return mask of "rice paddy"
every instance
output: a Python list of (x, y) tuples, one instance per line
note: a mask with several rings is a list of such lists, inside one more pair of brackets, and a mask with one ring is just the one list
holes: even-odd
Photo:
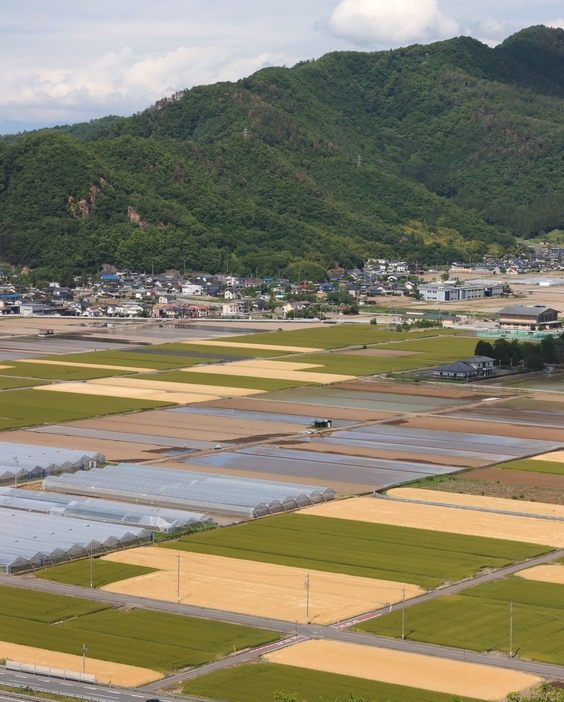
[(97, 558), (93, 560), (91, 565), (90, 560), (80, 560), (51, 567), (37, 572), (36, 577), (40, 579), (82, 587), (90, 587), (90, 576), (92, 572), (92, 587), (99, 588), (120, 581), (155, 572), (156, 569), (143, 566), (114, 562)]
[[(479, 651), (490, 651), (509, 652), (509, 604), (513, 602), (513, 652), (522, 658), (560, 665), (564, 664), (564, 585), (513, 577), (508, 579), (468, 589), (459, 594), (440, 598), (405, 609), (405, 632), (408, 640)], [(397, 611), (358, 625), (354, 629), (382, 636), (401, 637), (401, 612)]]
[(551, 548), (511, 541), (430, 531), (420, 529), (310, 516), (303, 514), (288, 514), (216, 531), (183, 537), (173, 544), (162, 546), (193, 552), (318, 570), (415, 584), (425, 589), (433, 589), (445, 582), (470, 577), (484, 568), (498, 569), (511, 563), (548, 552)]
[[(266, 392), (289, 389), (312, 384), (301, 381), (295, 381), (241, 376), (219, 375), (207, 372), (198, 372), (197, 382), (203, 384), (210, 386), (216, 385), (226, 387), (241, 388), (253, 390), (260, 390)], [(182, 371), (175, 370), (160, 374), (154, 374), (149, 376), (141, 375), (136, 377), (158, 381), (181, 383), (193, 383), (194, 379), (188, 374)]]
[(564, 463), (560, 462), (555, 462), (547, 460), (526, 459), (520, 460), (508, 462), (496, 466), (501, 469), (537, 473), (543, 473), (555, 475), (564, 475)]

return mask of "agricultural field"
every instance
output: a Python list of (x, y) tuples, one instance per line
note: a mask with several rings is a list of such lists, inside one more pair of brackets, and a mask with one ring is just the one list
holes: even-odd
[[(184, 684), (183, 692), (188, 695), (230, 702), (270, 702), (275, 699), (275, 692), (297, 693), (298, 699), (314, 702), (320, 698), (326, 700), (346, 700), (350, 693), (367, 701), (378, 700), (386, 700), (390, 702), (451, 702), (451, 696), (447, 694), (337, 674), (310, 670), (293, 666), (270, 663), (260, 663), (237, 666), (199, 677)], [(475, 702), (472, 698), (462, 697), (463, 702)]]
[[(92, 565), (92, 583), (94, 588), (99, 588), (115, 582), (132, 578), (153, 572), (157, 569), (141, 566), (131, 565), (98, 559), (94, 559)], [(37, 572), (36, 577), (40, 579), (82, 587), (90, 587), (90, 560), (80, 560), (55, 566)]]
[(0, 390), (9, 390), (22, 388), (39, 386), (43, 385), (48, 384), (46, 381), (31, 379), (16, 378), (4, 377), (0, 376)]
[(501, 469), (508, 470), (521, 471), (535, 473), (542, 473), (556, 475), (564, 475), (564, 463), (547, 460), (526, 459), (522, 460), (513, 461), (501, 464), (497, 467)]
[(146, 379), (169, 382), (190, 383), (196, 383), (211, 386), (218, 386), (249, 389), (250, 390), (259, 390), (267, 392), (273, 391), (290, 389), (312, 384), (303, 382), (240, 376), (219, 375), (211, 373), (198, 373), (197, 378), (189, 374), (182, 371), (168, 371), (166, 373), (136, 376), (140, 379)]
[[(213, 356), (218, 357), (217, 360), (222, 360), (222, 357), (243, 358), (272, 358), (282, 356), (287, 356), (291, 352), (271, 349), (256, 348), (258, 349), (233, 347), (227, 346), (209, 346), (195, 342), (178, 342), (153, 346), (152, 349), (157, 349), (165, 353), (168, 351), (186, 354), (186, 359), (195, 354), (210, 356), (205, 360), (208, 362), (214, 362)], [(181, 359), (182, 355), (177, 357)], [(231, 341), (231, 337), (227, 340)]]
[(9, 368), (7, 362), (0, 370), (0, 376), (9, 376), (35, 378), (46, 380), (65, 380), (70, 381), (95, 379), (119, 375), (124, 375), (136, 372), (125, 368), (121, 370), (61, 365), (54, 365), (39, 363), (29, 363), (28, 362), (9, 362)]
[[(564, 585), (535, 581), (516, 577), (468, 589), (459, 594), (440, 598), (405, 609), (405, 623), (406, 639), (477, 651), (497, 651), (509, 653), (509, 604), (513, 601), (513, 649), (522, 658), (560, 665), (564, 664)], [(401, 638), (401, 612), (397, 611), (358, 625), (354, 629), (381, 636)]]
[(83, 395), (71, 393), (50, 393), (31, 390), (16, 390), (0, 394), (0, 430), (47, 424), (51, 424), (100, 416), (167, 406), (171, 403), (121, 398), (114, 398), (90, 396), (86, 402)]
[[(214, 362), (210, 359), (193, 357), (188, 359), (180, 356), (148, 352), (122, 351), (106, 351), (100, 351), (54, 356), (46, 356), (44, 360), (89, 364), (112, 365), (124, 367), (138, 368), (152, 368), (156, 370), (165, 370), (189, 366), (199, 363), (207, 363)], [(150, 347), (153, 349), (158, 347)]]
[(426, 589), (433, 589), (446, 581), (459, 580), (473, 575), (484, 568), (498, 569), (511, 563), (548, 552), (550, 548), (512, 541), (445, 533), (405, 527), (312, 516), (301, 514), (287, 514), (229, 528), (183, 537), (173, 544), (163, 544), (162, 547), (268, 563), (273, 563), (358, 576), (411, 583)]
[(193, 665), (200, 665), (232, 652), (234, 647), (240, 649), (257, 646), (278, 639), (275, 634), (258, 629), (142, 610), (123, 611), (72, 597), (50, 595), (11, 588), (0, 587), (0, 640), (12, 643), (72, 654), (80, 653), (83, 643), (88, 647), (88, 657), (133, 666), (141, 664), (146, 668), (162, 673)]

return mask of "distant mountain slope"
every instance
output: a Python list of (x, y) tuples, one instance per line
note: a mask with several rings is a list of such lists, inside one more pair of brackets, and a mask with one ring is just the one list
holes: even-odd
[(48, 267), (94, 268), (105, 262), (139, 269), (181, 267), (250, 273), (321, 277), (324, 267), (336, 261), (354, 266), (369, 254), (435, 262), (511, 250), (515, 235), (525, 236), (564, 225), (564, 31), (534, 27), (518, 33), (493, 50), (467, 36), (430, 45), (376, 53), (338, 52), (291, 68), (268, 68), (236, 83), (223, 83), (191, 89), (129, 118), (114, 117), (7, 138), (0, 142), (0, 256), (8, 261)]

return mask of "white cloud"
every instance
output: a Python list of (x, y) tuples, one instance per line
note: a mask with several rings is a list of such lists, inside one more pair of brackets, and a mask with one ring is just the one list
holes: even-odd
[(564, 18), (560, 18), (548, 22), (546, 23), (548, 27), (564, 29)]
[(51, 69), (45, 70), (20, 70), (0, 74), (0, 109), (3, 118), (11, 120), (72, 121), (83, 118), (82, 113), (91, 116), (93, 112), (99, 114), (131, 112), (145, 107), (164, 96), (195, 85), (211, 83), (222, 80), (236, 80), (265, 66), (294, 61), (281, 53), (272, 54), (267, 52), (243, 58), (232, 55), (228, 50), (216, 47), (182, 47), (161, 54), (143, 57), (136, 55), (132, 48), (126, 47), (117, 53), (110, 52), (88, 65), (76, 70)]
[(341, 0), (329, 19), (329, 28), (335, 33), (360, 44), (373, 44), (388, 45), (430, 40), (455, 36), (459, 31), (459, 25), (455, 20), (444, 15), (439, 9), (437, 0)]

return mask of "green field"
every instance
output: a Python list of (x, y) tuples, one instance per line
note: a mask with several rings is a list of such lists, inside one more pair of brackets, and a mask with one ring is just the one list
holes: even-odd
[[(202, 676), (183, 685), (184, 694), (229, 702), (274, 702), (275, 692), (297, 693), (298, 699), (313, 702), (320, 699), (332, 702), (338, 699), (344, 702), (350, 693), (369, 702), (375, 701), (402, 702), (449, 702), (452, 698), (447, 694), (341, 675), (270, 663), (242, 665)], [(469, 702), (471, 698), (459, 698), (465, 702)]]
[[(154, 572), (158, 569), (119, 563), (97, 559), (93, 559), (92, 566), (92, 582), (95, 589), (119, 581)], [(36, 578), (83, 587), (90, 587), (90, 559), (80, 560), (51, 567), (37, 572)]]
[(0, 430), (44, 424), (52, 424), (98, 416), (169, 406), (171, 403), (144, 400), (87, 395), (72, 393), (40, 391), (31, 389), (0, 393)]
[(32, 379), (27, 379), (4, 377), (0, 377), (0, 390), (6, 390), (45, 385), (50, 383), (44, 381)]
[[(181, 343), (172, 343), (151, 347), (154, 349), (159, 349), (165, 352), (170, 351), (182, 352), (186, 354), (203, 354), (213, 356), (223, 356), (247, 358), (265, 358), (283, 356), (287, 355), (291, 352), (262, 349), (242, 348), (222, 346), (208, 346), (204, 344), (189, 344)], [(243, 341), (244, 337), (238, 337), (232, 341)], [(207, 362), (213, 362), (213, 359), (207, 359)], [(270, 343), (263, 340), (264, 341), (255, 343)], [(231, 337), (224, 340), (231, 341)], [(213, 341), (221, 341), (221, 339), (217, 339)]]
[(300, 382), (270, 379), (223, 375), (208, 373), (194, 373), (179, 371), (172, 371), (156, 375), (144, 375), (136, 376), (141, 379), (145, 379), (170, 382), (178, 382), (205, 385), (209, 385), (249, 389), (254, 389), (266, 391), (275, 391), (295, 388), (314, 384)]
[(398, 332), (380, 328), (376, 325), (362, 324), (340, 324), (338, 325), (327, 325), (313, 328), (234, 337), (225, 340), (248, 343), (267, 344), (326, 349), (341, 348), (352, 346), (375, 344), (398, 340), (442, 336), (448, 336), (459, 333), (464, 333), (457, 330), (440, 328), (414, 332)]
[(496, 468), (520, 471), (538, 473), (542, 473), (558, 475), (564, 475), (564, 463), (553, 462), (546, 460), (538, 460), (524, 459), (509, 462), (497, 465)]
[(470, 536), (298, 514), (285, 514), (242, 525), (182, 537), (179, 541), (161, 546), (195, 552), (367, 577), (413, 583), (429, 590), (448, 580), (459, 580), (473, 575), (484, 568), (497, 569), (511, 563), (552, 551), (550, 547)]
[(106, 365), (114, 365), (135, 368), (151, 368), (157, 370), (165, 370), (183, 367), (211, 361), (204, 358), (191, 358), (187, 360), (178, 356), (172, 355), (127, 351), (98, 351), (92, 352), (46, 357), (47, 360), (66, 361), (76, 363), (88, 363)]
[[(471, 588), (458, 595), (443, 597), (405, 609), (405, 623), (406, 639), (478, 651), (494, 651), (509, 652), (509, 604), (513, 601), (513, 649), (520, 657), (560, 665), (564, 664), (564, 585), (538, 582), (513, 577), (508, 579)], [(396, 638), (401, 637), (401, 610), (355, 626), (356, 630)]]
[(6, 368), (0, 369), (0, 376), (11, 376), (37, 378), (47, 380), (61, 380), (65, 381), (82, 380), (86, 380), (130, 374), (134, 372), (124, 369), (123, 371), (91, 368), (83, 368), (61, 365), (51, 365), (35, 363), (10, 362), (10, 368)]
[(88, 657), (152, 669), (164, 673), (184, 667), (198, 665), (214, 660), (233, 651), (233, 647), (240, 649), (257, 646), (278, 639), (277, 635), (263, 630), (169, 614), (139, 610), (122, 611), (76, 598), (50, 595), (11, 588), (0, 587), (0, 639), (9, 642), (80, 655), (83, 643), (88, 647)]

